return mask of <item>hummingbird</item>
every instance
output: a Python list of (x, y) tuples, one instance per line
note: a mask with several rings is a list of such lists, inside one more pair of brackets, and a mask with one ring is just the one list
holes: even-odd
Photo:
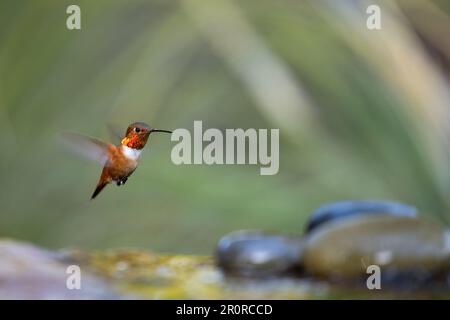
[(124, 185), (129, 177), (137, 168), (141, 155), (142, 151), (146, 144), (151, 133), (157, 132), (172, 133), (172, 131), (167, 130), (155, 129), (143, 122), (135, 122), (129, 125), (119, 145), (107, 143), (95, 138), (79, 134), (66, 132), (63, 135), (64, 140), (69, 143), (73, 150), (88, 158), (99, 162), (103, 165), (103, 169), (96, 187), (91, 197), (93, 199), (109, 184), (114, 182), (118, 186)]

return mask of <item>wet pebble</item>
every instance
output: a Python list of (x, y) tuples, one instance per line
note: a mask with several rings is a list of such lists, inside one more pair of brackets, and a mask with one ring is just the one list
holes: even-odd
[(227, 272), (240, 275), (249, 276), (268, 276), (280, 274), (290, 271), (299, 267), (303, 249), (303, 239), (297, 238), (270, 234), (259, 231), (237, 231), (224, 236), (219, 242), (217, 249), (217, 260), (220, 267)]
[(450, 245), (449, 232), (438, 225), (417, 217), (395, 216), (387, 214), (377, 215), (356, 216), (351, 219), (345, 219), (333, 221), (314, 230), (306, 239), (303, 260), (305, 271), (311, 274), (331, 278), (357, 278), (363, 276), (367, 277), (367, 267), (371, 265), (378, 265), (384, 278), (395, 282), (400, 276), (412, 280), (422, 281), (450, 272)]

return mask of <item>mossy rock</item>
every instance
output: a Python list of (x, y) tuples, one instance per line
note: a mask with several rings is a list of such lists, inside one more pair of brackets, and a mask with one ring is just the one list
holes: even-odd
[[(422, 292), (370, 292), (366, 289), (332, 285), (326, 282), (292, 275), (267, 278), (228, 277), (216, 265), (212, 257), (206, 256), (158, 254), (147, 250), (128, 249), (88, 252), (77, 250), (50, 251), (28, 244), (11, 240), (0, 240), (0, 299), (290, 299), (365, 298), (369, 297), (392, 298), (400, 297), (415, 298), (425, 298), (430, 297), (449, 298), (448, 293), (428, 291)], [(69, 290), (66, 286), (66, 280), (70, 276), (66, 271), (69, 265), (79, 265), (81, 272), (81, 290)]]

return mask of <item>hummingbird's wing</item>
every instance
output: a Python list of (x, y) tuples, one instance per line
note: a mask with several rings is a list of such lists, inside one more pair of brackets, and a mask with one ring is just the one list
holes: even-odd
[(69, 147), (70, 150), (75, 152), (82, 156), (91, 160), (97, 161), (103, 165), (108, 161), (109, 155), (109, 149), (111, 145), (102, 141), (98, 139), (80, 134), (69, 132), (65, 132), (61, 134), (62, 141), (65, 145)]
[(113, 143), (117, 144), (121, 144), (120, 143), (124, 135), (124, 133), (119, 126), (116, 125), (108, 122), (107, 127), (108, 130)]

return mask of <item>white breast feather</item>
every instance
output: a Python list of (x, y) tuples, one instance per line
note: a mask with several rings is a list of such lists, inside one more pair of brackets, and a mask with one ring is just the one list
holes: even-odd
[(137, 161), (140, 157), (142, 150), (131, 148), (127, 146), (122, 145), (123, 153), (128, 159), (132, 160)]

